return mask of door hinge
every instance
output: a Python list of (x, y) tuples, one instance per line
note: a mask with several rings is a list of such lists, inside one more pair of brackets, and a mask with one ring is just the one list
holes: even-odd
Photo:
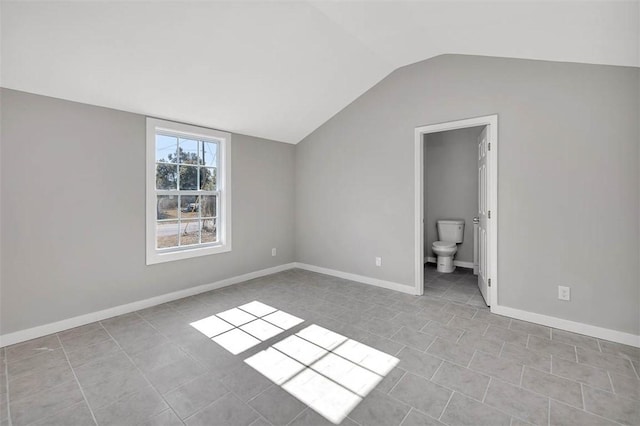
[(488, 143), (488, 151), (491, 151), (491, 143)]
[(488, 217), (490, 220), (491, 216), (491, 212), (489, 209), (488, 213)]
[(491, 287), (491, 278), (489, 278), (488, 281), (488, 287)]

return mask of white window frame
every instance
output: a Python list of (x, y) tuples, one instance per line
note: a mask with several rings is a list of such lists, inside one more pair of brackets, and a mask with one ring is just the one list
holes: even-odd
[[(230, 150), (231, 134), (216, 130), (147, 117), (146, 124), (146, 264), (150, 265), (160, 263), (232, 251), (231, 236), (231, 155)], [(157, 217), (156, 202), (157, 191), (156, 186), (156, 136), (158, 132), (185, 138), (218, 142), (218, 150), (217, 191), (219, 192), (216, 224), (218, 241), (214, 243), (191, 246), (181, 246), (173, 248), (156, 249), (156, 221)], [(180, 190), (175, 189), (175, 195), (181, 194)], [(195, 191), (182, 191), (190, 193)]]

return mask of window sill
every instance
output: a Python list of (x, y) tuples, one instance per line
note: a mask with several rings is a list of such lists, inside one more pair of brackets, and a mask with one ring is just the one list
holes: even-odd
[(185, 249), (173, 251), (159, 251), (154, 248), (147, 251), (146, 264), (149, 265), (198, 257), (203, 256), (218, 254), (231, 251), (231, 244), (227, 244), (225, 245), (219, 245), (189, 249)]

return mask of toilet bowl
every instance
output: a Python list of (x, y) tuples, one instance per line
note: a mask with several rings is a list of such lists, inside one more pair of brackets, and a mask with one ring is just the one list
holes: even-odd
[(445, 273), (450, 273), (454, 271), (455, 267), (453, 264), (453, 260), (454, 256), (457, 251), (457, 243), (452, 243), (440, 241), (435, 241), (432, 246), (432, 250), (437, 257), (437, 268), (438, 272)]
[(455, 253), (457, 252), (457, 244), (463, 242), (464, 224), (464, 220), (439, 220), (437, 223), (438, 236), (441, 241), (435, 241), (432, 245), (432, 251), (437, 257), (437, 271), (443, 273), (450, 273), (454, 271), (455, 267), (453, 262)]

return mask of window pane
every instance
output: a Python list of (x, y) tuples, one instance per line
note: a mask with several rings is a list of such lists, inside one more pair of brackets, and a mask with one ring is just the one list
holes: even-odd
[(211, 243), (217, 241), (217, 234), (216, 219), (205, 219), (201, 221), (201, 233), (202, 243)]
[(180, 152), (180, 163), (189, 164), (200, 164), (201, 162), (199, 158), (198, 145), (199, 145), (198, 141), (190, 139), (186, 139), (180, 138), (179, 142)]
[(198, 196), (192, 195), (182, 195), (180, 205), (180, 215), (181, 219), (198, 218), (199, 216), (199, 203)]
[(156, 208), (157, 214), (156, 219), (159, 220), (174, 219), (178, 219), (178, 214), (177, 210), (178, 202), (178, 196), (157, 196)]
[(168, 136), (156, 134), (156, 162), (176, 162), (177, 142), (177, 138), (175, 137)]
[(180, 222), (181, 227), (180, 232), (180, 245), (183, 246), (187, 245), (200, 244), (200, 221), (196, 220), (186, 220)]
[(203, 160), (201, 164), (212, 167), (217, 165), (218, 143), (202, 141), (201, 144), (200, 154)]
[(201, 195), (200, 198), (200, 202), (202, 214), (200, 215), (203, 217), (213, 217), (217, 216), (217, 196), (213, 195), (209, 196), (210, 195)]
[(177, 166), (168, 164), (156, 164), (156, 189), (162, 189), (167, 190), (176, 189), (177, 179)]
[(200, 167), (200, 189), (209, 191), (213, 191), (217, 189), (216, 187), (217, 179), (217, 168), (210, 168)]
[(180, 190), (197, 190), (198, 174), (198, 166), (190, 166), (182, 165), (179, 166), (180, 180)]
[(157, 222), (156, 233), (157, 242), (156, 244), (157, 248), (162, 248), (173, 247), (178, 246), (178, 233), (180, 228), (178, 221), (170, 221), (166, 222)]

